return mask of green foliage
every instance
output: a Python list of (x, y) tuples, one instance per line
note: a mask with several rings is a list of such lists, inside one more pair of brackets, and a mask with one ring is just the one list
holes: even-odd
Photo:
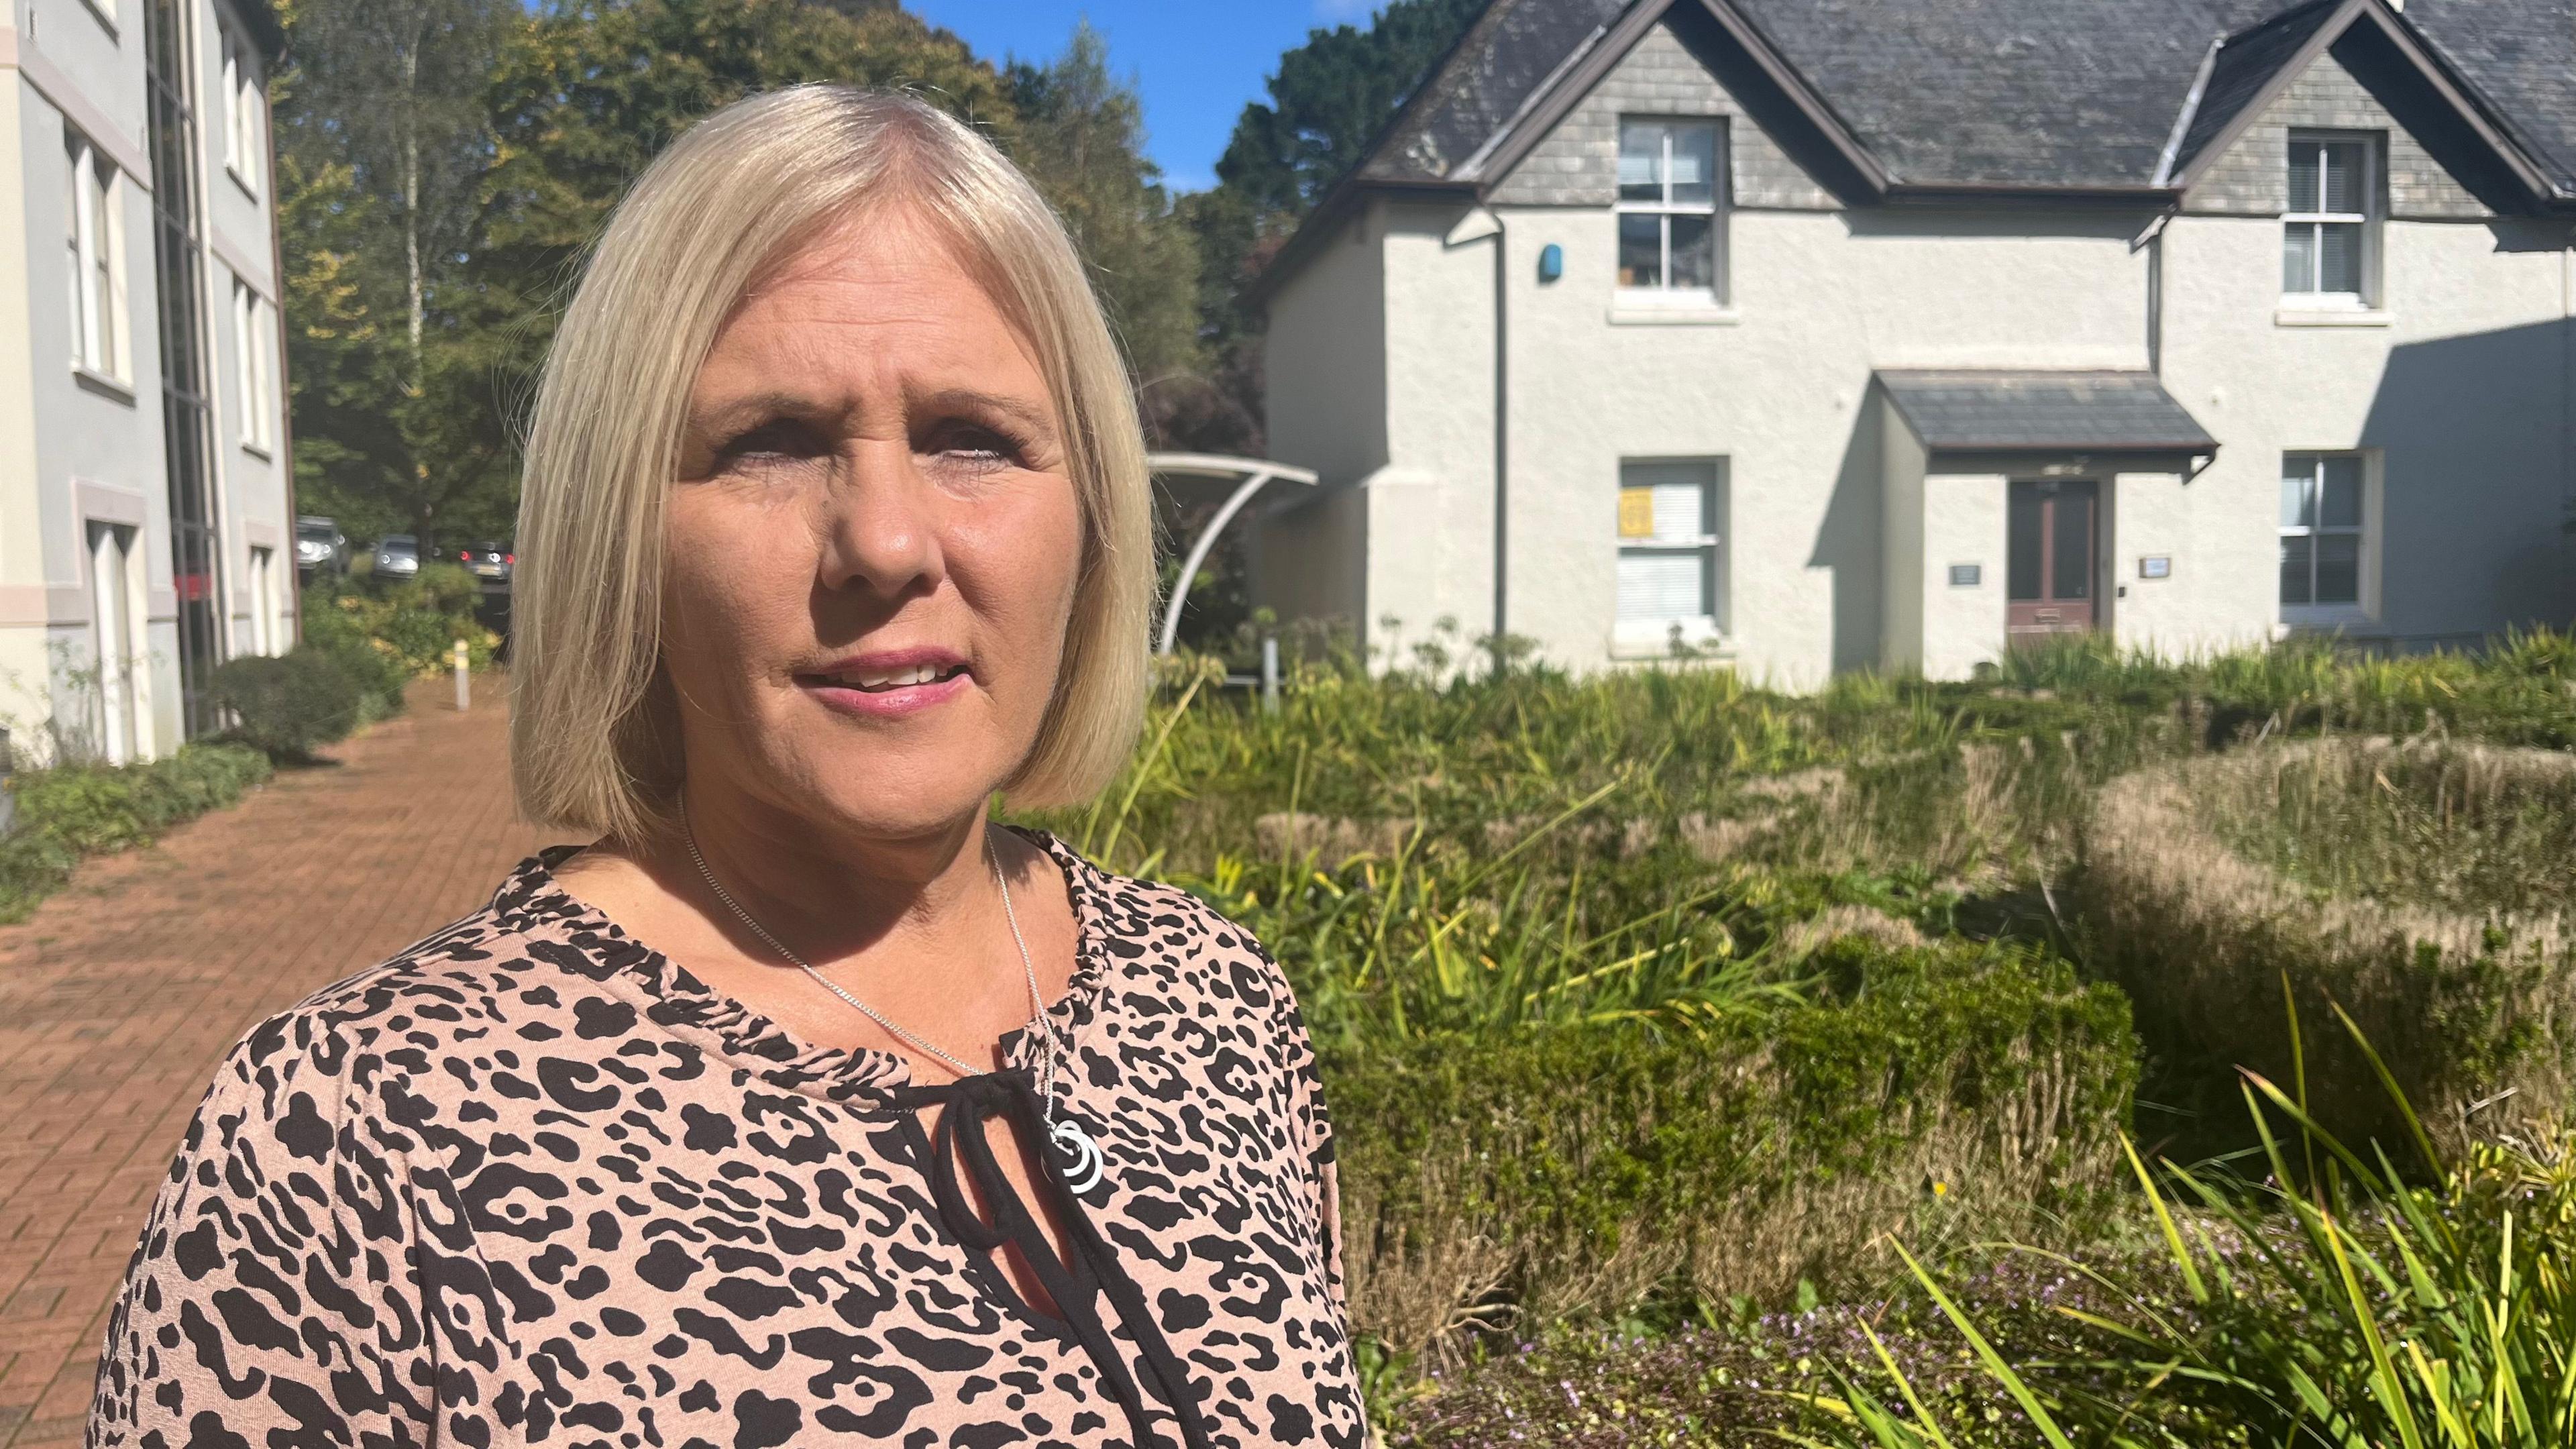
[(1013, 64), (1005, 74), (1020, 124), (1015, 154), (1055, 207), (1089, 266), (1091, 278), (1149, 404), (1160, 390), (1196, 374), (1200, 365), (1195, 299), (1198, 262), (1196, 238), (1176, 215), (1157, 168), (1145, 159), (1142, 105), (1133, 87), (1111, 75), (1105, 41), (1085, 22), (1078, 22), (1065, 53), (1046, 65)]
[(2250, 1148), (2228, 1086), (2236, 1065), (2280, 1076), (2303, 1071), (2314, 1090), (2314, 1109), (2331, 1130), (2355, 1142), (2399, 1140), (2401, 1129), (2371, 1062), (2338, 1035), (2305, 1048), (2282, 1033), (2282, 996), (2311, 1014), (2346, 1009), (2385, 1050), (2385, 1064), (2449, 1146), (2565, 1105), (2576, 1073), (2576, 922), (2564, 909), (2571, 856), (2564, 813), (2576, 799), (2576, 764), (2565, 753), (2429, 740), (2331, 738), (2255, 744), (2118, 779), (2093, 802), (2069, 896), (2082, 921), (2089, 963), (2136, 997), (2140, 1028), (2158, 1062), (2155, 1095), (2182, 1113), (2177, 1127), (2194, 1152)]
[(0, 921), (23, 920), (38, 902), (66, 881), (81, 858), (146, 845), (171, 826), (237, 800), (246, 789), (269, 778), (269, 757), (245, 745), (189, 744), (165, 759), (131, 766), (71, 765), (17, 774), (10, 783), (17, 802), (14, 829), (0, 840)]
[(496, 152), (482, 93), (498, 57), (523, 22), (521, 7), (492, 0), (305, 0), (282, 8), (291, 62), (274, 87), (288, 363), (300, 506), (332, 516), (361, 537), (395, 531), (509, 534), (516, 453), (494, 374), (515, 316), (469, 273), (479, 237), (482, 192)]
[(1378, 10), (1365, 30), (1348, 24), (1311, 31), (1305, 44), (1286, 53), (1268, 84), (1268, 101), (1247, 104), (1217, 165), (1218, 187), (1187, 199), (1182, 208), (1198, 238), (1202, 264), (1198, 303), (1202, 333), (1211, 341), (1213, 397), (1200, 401), (1190, 442), (1258, 454), (1260, 449), (1259, 315), (1242, 300), (1250, 284), (1329, 187), (1359, 161), (1399, 107), (1486, 6), (1486, 0), (1396, 0)]
[[(2384, 1154), (2365, 1161), (2304, 1111), (2304, 1086), (2249, 1077), (2244, 1095), (2270, 1175), (2258, 1186), (2129, 1156), (2170, 1256), (2153, 1283), (2096, 1273), (2111, 1304), (2078, 1317), (2110, 1340), (2109, 1351), (2081, 1360), (2028, 1360), (1952, 1301), (1932, 1271), (1909, 1256), (1907, 1265), (2018, 1408), (2017, 1421), (2059, 1447), (2075, 1442), (2124, 1449), (2399, 1449), (2557, 1449), (2576, 1440), (2576, 1133), (2554, 1126), (2529, 1138), (2482, 1144), (2457, 1165), (2443, 1165), (2419, 1135), (2428, 1181), (2401, 1174)], [(1886, 1449), (1987, 1442), (1981, 1434), (1924, 1409), (1902, 1369), (1888, 1362), (1881, 1372), (1846, 1373), (1844, 1394), (1826, 1403), (1844, 1418), (1843, 1442)], [(2384, 1081), (2399, 1116), (2413, 1113), (2392, 1079)]]
[(314, 748), (344, 738), (362, 722), (369, 685), (354, 675), (343, 654), (307, 646), (281, 656), (246, 655), (226, 662), (212, 676), (212, 695), (218, 707), (231, 711), (237, 720), (231, 734), (276, 760), (299, 760), (309, 757)]
[[(1823, 948), (1812, 991), (1764, 998), (1682, 1034), (1626, 1023), (1603, 1028), (1439, 1035), (1326, 1057), (1360, 1327), (1411, 1351), (1480, 1320), (1618, 1319), (1655, 1291), (1676, 1287), (1699, 1302), (1778, 1297), (1803, 1280), (1848, 1280), (1886, 1220), (1973, 1197), (1998, 1215), (2086, 1210), (2103, 1187), (2136, 1068), (2124, 1001), (2109, 988), (2079, 984), (2066, 964), (2032, 952), (1974, 947), (1892, 948), (1848, 937)], [(1439, 1301), (1441, 1277), (1469, 1265), (1487, 1293), (1471, 1301)]]

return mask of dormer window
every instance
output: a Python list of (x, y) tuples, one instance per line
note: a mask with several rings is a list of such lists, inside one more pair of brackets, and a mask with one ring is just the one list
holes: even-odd
[(1618, 168), (1618, 283), (1621, 301), (1716, 306), (1724, 300), (1722, 204), (1726, 194), (1719, 121), (1625, 120), (1621, 123)]
[(2374, 304), (2377, 207), (2377, 184), (2374, 140), (2368, 137), (2293, 133), (2288, 146), (2288, 205), (2284, 214), (2283, 293), (2288, 304), (2323, 308), (2364, 308)]

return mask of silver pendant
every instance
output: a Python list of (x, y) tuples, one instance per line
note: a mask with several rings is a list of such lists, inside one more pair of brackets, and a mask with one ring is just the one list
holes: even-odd
[(1077, 1197), (1085, 1195), (1101, 1182), (1103, 1175), (1103, 1155), (1098, 1145), (1078, 1122), (1067, 1118), (1055, 1121), (1049, 1130), (1052, 1143), (1071, 1161), (1064, 1173), (1066, 1186)]

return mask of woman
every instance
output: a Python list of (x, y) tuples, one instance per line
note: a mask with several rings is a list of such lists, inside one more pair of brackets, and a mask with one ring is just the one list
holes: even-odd
[(850, 1433), (918, 1446), (1357, 1444), (1364, 1433), (1343, 1311), (1331, 1138), (1290, 990), (1259, 945), (1182, 893), (1102, 873), (1048, 834), (991, 826), (988, 801), (1061, 805), (1095, 793), (1131, 749), (1141, 709), (1152, 564), (1142, 442), (1117, 355), (1064, 232), (1024, 179), (972, 131), (909, 98), (803, 87), (744, 102), (695, 127), (650, 168), (609, 224), (553, 348), (527, 453), (513, 683), (513, 782), (526, 815), (599, 842), (524, 862), (482, 911), (252, 1029), (222, 1065), (153, 1211), (110, 1326), (91, 1423), (93, 1444), (524, 1444), (767, 1446)]

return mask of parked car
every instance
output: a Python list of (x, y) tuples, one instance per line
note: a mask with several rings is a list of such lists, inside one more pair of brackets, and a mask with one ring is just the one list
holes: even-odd
[(298, 516), (297, 523), (296, 560), (299, 572), (308, 575), (332, 574), (345, 576), (349, 567), (349, 540), (331, 518), (319, 516)]
[(510, 583), (515, 563), (515, 554), (510, 548), (498, 542), (484, 540), (459, 551), (459, 559), (482, 581), (504, 585)]
[(422, 551), (418, 540), (412, 535), (398, 534), (382, 537), (375, 547), (373, 566), (378, 575), (408, 577), (418, 575), (422, 560)]

